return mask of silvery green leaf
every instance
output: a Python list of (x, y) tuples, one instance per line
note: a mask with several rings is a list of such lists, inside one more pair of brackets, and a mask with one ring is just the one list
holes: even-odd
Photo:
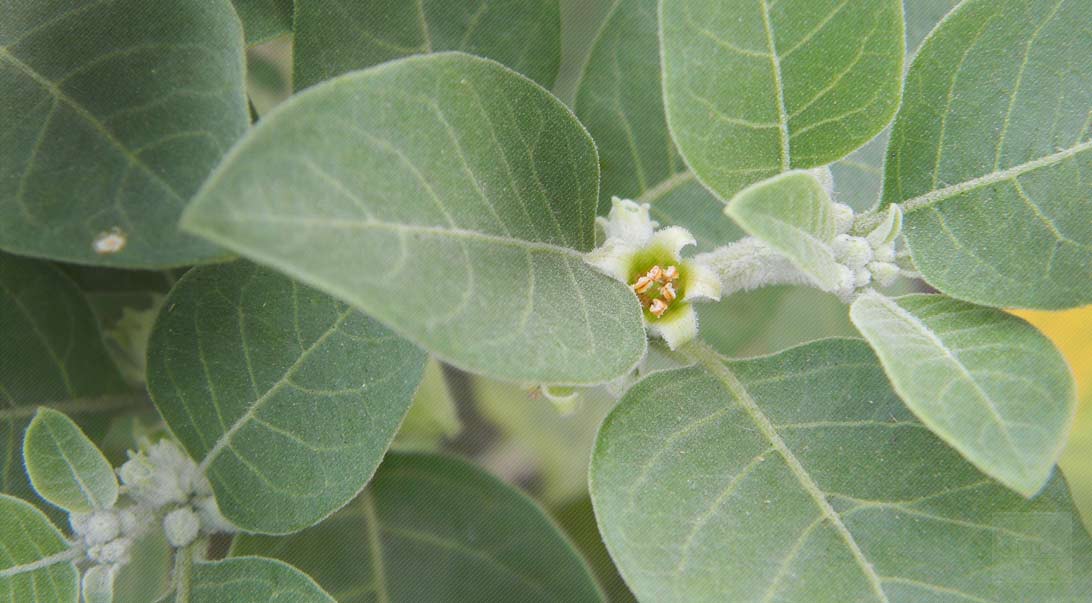
[(247, 44), (252, 45), (264, 42), (281, 35), (293, 32), (293, 0), (232, 0), (236, 11), (242, 23), (246, 38)]
[(872, 602), (1077, 600), (1092, 587), (1092, 540), (1081, 530), (1064, 481), (1057, 476), (1034, 500), (1026, 500), (980, 473), (917, 421), (901, 402), (868, 345), (858, 340), (834, 339), (815, 342), (763, 358), (728, 362), (704, 348), (693, 352), (700, 365), (652, 374), (629, 391), (601, 427), (590, 476), (591, 491), (603, 537), (628, 584), (642, 601), (868, 601)]
[(421, 378), (426, 355), (363, 314), (334, 299), (248, 261), (192, 269), (175, 285), (153, 330), (149, 346), (149, 392), (170, 429), (210, 478), (222, 514), (241, 529), (265, 533), (286, 533), (310, 526), (351, 500), (371, 476), (393, 438)]
[(856, 2), (829, 0), (782, 0), (778, 2), (742, 0), (676, 0), (659, 2), (666, 115), (675, 144), (696, 176), (722, 199), (729, 199), (744, 186), (793, 168), (813, 168), (836, 161), (872, 139), (890, 121), (899, 103), (904, 52), (902, 2), (895, 0)]
[(1088, 59), (1092, 52), (1087, 3), (1050, 0), (968, 0), (951, 13), (924, 43), (908, 74), (904, 101), (893, 129), (886, 164), (883, 203), (900, 203), (906, 216), (905, 235), (915, 263), (930, 284), (949, 295), (984, 305), (1056, 309), (1092, 303), (1092, 179), (1086, 177), (1092, 164), (1092, 133), (1089, 110), (1092, 100), (1092, 73)]
[(86, 569), (81, 579), (81, 593), (83, 603), (114, 603), (114, 582), (117, 571), (113, 566), (105, 565), (96, 565)]
[(355, 501), (319, 525), (290, 536), (277, 538), (240, 535), (232, 554), (263, 554), (276, 556), (308, 572), (341, 603), (380, 601), (414, 603), (421, 601), (602, 601), (601, 595), (584, 561), (545, 513), (525, 495), (470, 464), (443, 456), (390, 454), (366, 490)]
[(294, 67), (294, 86), (299, 90), (344, 73), (406, 56), (443, 51), (459, 51), (490, 58), (506, 65), (546, 87), (552, 86), (558, 72), (561, 49), (559, 0), (353, 0), (296, 0)]
[(600, 205), (604, 213), (609, 209), (612, 195), (652, 203), (652, 216), (663, 225), (678, 224), (691, 230), (703, 251), (738, 238), (739, 232), (730, 222), (719, 218), (723, 205), (688, 172), (669, 135), (663, 107), (656, 0), (627, 0), (613, 3), (597, 34), (579, 81), (575, 105), (576, 113), (596, 141), (602, 173)]
[(934, 295), (910, 295), (892, 299), (871, 291), (856, 300), (849, 311), (853, 322), (872, 345), (898, 393), (917, 417), (982, 471), (1025, 496), (1032, 496), (1047, 482), (1063, 446), (1076, 406), (1075, 386), (1068, 365), (1050, 341), (1023, 320), (1002, 311)]
[(42, 512), (23, 500), (6, 495), (0, 494), (0, 555), (0, 601), (7, 603), (77, 603), (79, 596), (79, 574), (72, 560), (76, 556), (62, 535)]
[[(96, 440), (104, 434), (110, 417), (125, 409), (145, 407), (139, 396), (122, 394), (127, 389), (103, 344), (96, 320), (82, 293), (60, 270), (48, 263), (0, 253), (0, 331), (3, 335), (5, 352), (0, 367), (0, 485), (0, 492), (17, 495), (28, 500), (37, 500), (20, 460), (24, 431), (40, 405), (51, 406), (73, 417), (92, 438)], [(55, 518), (62, 517), (49, 507)]]
[(112, 467), (99, 449), (64, 413), (41, 406), (26, 431), (23, 446), (23, 454), (26, 471), (36, 492), (48, 502), (70, 513), (86, 513), (113, 507), (118, 498), (119, 488), (117, 478)]
[(184, 206), (249, 122), (245, 102), (243, 42), (239, 22), (229, 0), (173, 0), (169, 2), (72, 0), (65, 2), (22, 1), (5, 3), (0, 26), (0, 134), (0, 248), (17, 253), (72, 262), (119, 267), (158, 267), (188, 264), (224, 256), (222, 249), (178, 230), (177, 222)]
[(261, 557), (243, 557), (214, 562), (199, 562), (194, 564), (189, 597), (187, 603), (335, 603), (334, 599), (307, 575), (286, 563)]
[[(881, 134), (848, 156), (830, 166), (835, 178), (836, 201), (849, 205), (858, 211), (868, 210), (877, 204), (882, 194), (884, 157), (891, 129), (887, 127)], [(904, 3), (907, 50), (907, 56), (912, 57), (930, 31), (960, 0), (913, 0)]]
[(786, 257), (800, 270), (809, 276), (824, 290), (834, 290), (840, 286), (843, 268), (836, 261), (830, 245), (837, 233), (832, 202), (820, 182), (809, 172), (794, 170), (754, 184), (737, 193), (725, 209), (725, 213), (752, 235), (761, 239)]
[(183, 219), (186, 228), (353, 304), (448, 363), (502, 379), (538, 383), (579, 384), (605, 382), (629, 371), (644, 354), (646, 340), (638, 303), (627, 286), (600, 274), (585, 263), (582, 254), (593, 246), (598, 174), (594, 144), (569, 111), (539, 86), (494, 62), (459, 53), (440, 53), (403, 59), (337, 78), (294, 97), (258, 123), (211, 179)]

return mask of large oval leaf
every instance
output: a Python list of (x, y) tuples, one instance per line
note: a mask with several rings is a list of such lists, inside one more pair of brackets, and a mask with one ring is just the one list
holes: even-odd
[(1068, 600), (1091, 587), (1092, 540), (1080, 529), (1065, 483), (1058, 477), (1030, 502), (981, 474), (916, 420), (902, 404), (868, 346), (859, 340), (833, 339), (811, 343), (770, 357), (726, 363), (710, 351), (696, 350), (702, 365), (653, 374), (630, 390), (602, 426), (591, 468), (591, 491), (604, 538), (629, 585), (643, 601), (874, 601), (879, 602)]
[(40, 408), (27, 429), (23, 448), (26, 471), (36, 492), (49, 502), (69, 512), (88, 513), (95, 510), (111, 508), (118, 499), (119, 485), (113, 469), (100, 450), (87, 437), (74, 422), (62, 413), (48, 408)]
[(4, 404), (0, 411), (0, 491), (30, 500), (36, 498), (21, 462), (21, 446), (26, 428), (40, 405), (61, 410), (76, 419), (94, 440), (104, 434), (110, 417), (126, 408), (143, 406), (141, 396), (120, 394), (127, 389), (103, 344), (96, 320), (80, 290), (57, 268), (47, 263), (0, 253), (0, 331), (4, 339), (0, 351), (0, 400)]
[(1051, 0), (969, 0), (948, 16), (924, 44), (908, 74), (904, 103), (895, 124), (888, 150), (883, 202), (901, 204), (907, 220), (904, 230), (914, 261), (930, 284), (950, 295), (985, 305), (1060, 308), (1092, 303), (1092, 187), (1092, 130), (1089, 126), (1092, 87), (1090, 13), (1088, 3)]
[(174, 0), (170, 2), (80, 0), (69, 2), (6, 2), (0, 29), (0, 159), (0, 248), (24, 254), (82, 263), (136, 267), (183, 265), (223, 255), (214, 245), (178, 231), (177, 220), (184, 206), (249, 122), (245, 101), (243, 41), (239, 23), (229, 0)]
[(446, 361), (465, 369), (515, 381), (582, 384), (610, 380), (630, 370), (644, 354), (645, 340), (638, 304), (629, 288), (590, 269), (580, 254), (592, 246), (598, 175), (594, 144), (566, 108), (543, 89), (494, 62), (458, 53), (440, 53), (404, 59), (333, 80), (295, 97), (264, 119), (231, 154), (184, 217), (187, 228), (354, 304)]
[(410, 55), (454, 50), (491, 58), (508, 66), (547, 87), (551, 86), (558, 74), (561, 50), (560, 11), (558, 0), (357, 0), (349, 3), (339, 0), (296, 0), (295, 37), (293, 74), (295, 89), (302, 89), (341, 74)]
[(737, 238), (740, 230), (719, 215), (724, 206), (689, 173), (670, 138), (664, 113), (660, 66), (654, 59), (659, 51), (657, 0), (628, 0), (615, 2), (598, 32), (578, 85), (575, 110), (595, 140), (599, 153), (602, 176), (600, 207), (604, 214), (609, 208), (612, 195), (652, 203), (652, 216), (663, 224), (679, 224), (691, 229), (700, 247), (707, 249)]
[(851, 1), (843, 0), (759, 0), (665, 0), (660, 3), (665, 106), (674, 141), (696, 176), (722, 199), (728, 199), (746, 185), (792, 168), (807, 168), (825, 165), (845, 156), (878, 134), (892, 117), (899, 103), (904, 52), (902, 3), (898, 0)]
[(191, 580), (190, 593), (187, 603), (335, 603), (334, 599), (326, 593), (306, 574), (280, 561), (258, 557), (247, 557), (195, 564)]
[(323, 294), (300, 285), (275, 272), (244, 262), (192, 269), (173, 289), (153, 330), (149, 348), (148, 386), (157, 407), (171, 430), (210, 478), (222, 514), (242, 529), (266, 533), (285, 533), (312, 525), (349, 501), (365, 484), (381, 460), (407, 410), (422, 375), (426, 355), (364, 315)]
[(1063, 448), (1076, 405), (1075, 386), (1067, 364), (1051, 342), (1025, 321), (1004, 312), (935, 295), (908, 295), (894, 300), (872, 291), (856, 299), (849, 312), (853, 321), (878, 354), (896, 390), (919, 419), (984, 472), (1029, 497), (1046, 483)]
[(79, 574), (72, 561), (76, 556), (62, 535), (41, 512), (25, 501), (6, 495), (0, 494), (0, 564), (0, 601), (7, 603), (78, 603)]
[(427, 601), (601, 601), (601, 596), (587, 566), (559, 530), (530, 499), (491, 476), (463, 462), (437, 456), (392, 454), (387, 458), (370, 485), (355, 502), (318, 526), (285, 538), (240, 536), (232, 554), (271, 554), (292, 563), (312, 575), (342, 603), (385, 601), (393, 603)]

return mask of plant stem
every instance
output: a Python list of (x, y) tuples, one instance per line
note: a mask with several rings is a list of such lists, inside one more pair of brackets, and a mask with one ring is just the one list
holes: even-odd
[(194, 547), (191, 543), (191, 545), (177, 550), (175, 556), (174, 573), (173, 578), (175, 585), (175, 595), (174, 599), (175, 603), (189, 603), (190, 599), (192, 566), (193, 566)]
[(790, 284), (816, 286), (812, 280), (793, 265), (790, 260), (761, 240), (754, 237), (749, 236), (728, 245), (720, 247), (710, 252), (699, 254), (694, 258), (695, 262), (705, 265), (715, 272), (721, 281), (721, 296), (727, 296), (735, 292), (756, 289), (764, 286)]
[(57, 401), (40, 402), (32, 404), (22, 404), (0, 410), (0, 420), (21, 418), (33, 416), (37, 411), (38, 407), (47, 407), (64, 413), (68, 415), (93, 414), (138, 407), (148, 403), (147, 393), (136, 393), (100, 396)]

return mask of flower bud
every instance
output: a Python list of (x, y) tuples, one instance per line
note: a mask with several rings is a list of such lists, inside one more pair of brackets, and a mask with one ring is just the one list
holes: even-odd
[(195, 540), (200, 530), (200, 522), (198, 517), (189, 507), (185, 507), (169, 512), (164, 519), (163, 525), (167, 540), (174, 547), (179, 548), (187, 546)]

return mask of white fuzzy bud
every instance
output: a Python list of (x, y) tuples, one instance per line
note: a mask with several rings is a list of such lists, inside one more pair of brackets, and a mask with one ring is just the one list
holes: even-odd
[(883, 245), (874, 249), (873, 254), (874, 260), (877, 262), (883, 262), (892, 263), (895, 261), (896, 253), (895, 255), (894, 245)]
[(855, 218), (853, 209), (848, 205), (840, 203), (833, 203), (832, 209), (836, 231), (839, 234), (846, 234), (851, 230)]
[(893, 263), (885, 262), (870, 262), (867, 267), (871, 274), (873, 279), (880, 285), (885, 287), (891, 285), (899, 277), (900, 273), (899, 267)]
[(87, 524), (94, 513), (84, 513), (74, 512), (69, 515), (69, 522), (72, 532), (76, 534), (83, 534), (86, 530)]
[(832, 252), (839, 262), (854, 270), (864, 268), (873, 258), (873, 251), (867, 240), (863, 238), (843, 234), (835, 237), (831, 245)]
[(196, 539), (200, 530), (200, 521), (197, 515), (190, 508), (186, 507), (169, 512), (164, 519), (163, 525), (166, 537), (171, 546), (179, 548), (187, 546)]
[(227, 519), (223, 517), (213, 496), (206, 496), (196, 500), (194, 505), (198, 514), (201, 525), (201, 531), (206, 534), (217, 533), (232, 533), (238, 530)]
[(211, 490), (206, 479), (200, 472), (197, 466), (189, 456), (170, 440), (162, 440), (150, 447), (147, 453), (135, 453), (118, 471), (119, 476), (128, 489), (129, 494), (140, 503), (153, 509), (157, 509), (172, 504), (185, 504), (193, 494), (203, 494)]
[(128, 563), (130, 550), (132, 545), (132, 540), (128, 538), (119, 538), (96, 548), (94, 560), (101, 564), (121, 564)]
[(89, 546), (104, 544), (118, 537), (121, 528), (119, 518), (115, 512), (109, 510), (95, 511), (86, 521), (82, 531), (78, 532)]
[(860, 268), (854, 271), (854, 282), (855, 288), (860, 288), (869, 285), (872, 279), (872, 273), (866, 268)]

